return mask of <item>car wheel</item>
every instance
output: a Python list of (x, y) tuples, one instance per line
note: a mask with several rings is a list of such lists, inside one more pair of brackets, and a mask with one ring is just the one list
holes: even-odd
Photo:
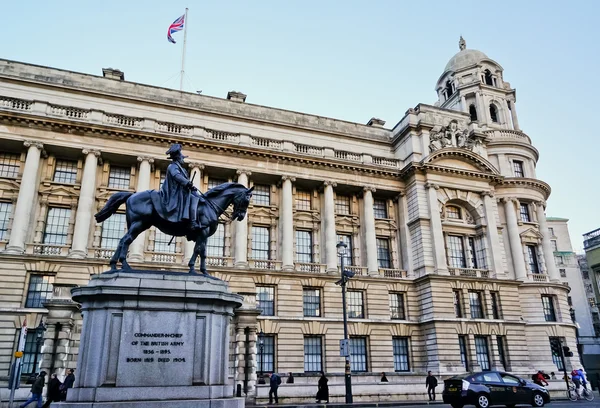
[(456, 404), (451, 404), (452, 408), (463, 408), (464, 405), (462, 404), (454, 403)]
[(543, 396), (539, 393), (535, 393), (533, 397), (532, 407), (543, 407), (545, 403)]
[(489, 397), (487, 395), (483, 394), (479, 394), (477, 397), (477, 401), (476, 406), (479, 408), (488, 408), (490, 405)]

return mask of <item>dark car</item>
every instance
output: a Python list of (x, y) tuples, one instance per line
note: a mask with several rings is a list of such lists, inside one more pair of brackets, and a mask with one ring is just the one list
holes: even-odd
[(511, 408), (518, 404), (526, 404), (541, 408), (546, 403), (550, 402), (550, 394), (545, 388), (508, 373), (496, 371), (487, 371), (476, 373), (469, 373), (452, 377), (444, 381), (443, 402), (449, 404), (454, 408), (461, 408), (466, 405), (474, 405), (480, 408), (487, 408), (493, 405), (503, 405)]

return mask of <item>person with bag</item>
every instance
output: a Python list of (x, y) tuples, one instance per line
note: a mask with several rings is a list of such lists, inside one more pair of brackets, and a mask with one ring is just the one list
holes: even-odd
[(45, 383), (45, 375), (48, 374), (44, 371), (41, 371), (39, 375), (35, 380), (31, 388), (32, 396), (23, 404), (18, 407), (23, 408), (32, 402), (37, 401), (37, 408), (42, 408), (42, 394)]
[(281, 377), (277, 374), (276, 373), (272, 373), (271, 375), (270, 373), (270, 381), (269, 400), (269, 404), (273, 404), (273, 396), (275, 400), (275, 404), (278, 404), (278, 395), (277, 393), (279, 385), (282, 383)]
[(48, 387), (46, 401), (42, 408), (48, 408), (52, 402), (60, 402), (61, 398), (61, 388), (62, 384), (55, 373), (53, 373), (49, 382)]
[(435, 395), (435, 388), (436, 388), (438, 384), (437, 377), (433, 376), (431, 371), (428, 371), (428, 375), (426, 378), (426, 386), (430, 402), (431, 401), (435, 401), (436, 396)]
[(319, 403), (322, 401), (329, 402), (329, 395), (328, 380), (323, 371), (321, 371), (321, 376), (318, 382), (318, 391), (316, 395), (316, 402)]

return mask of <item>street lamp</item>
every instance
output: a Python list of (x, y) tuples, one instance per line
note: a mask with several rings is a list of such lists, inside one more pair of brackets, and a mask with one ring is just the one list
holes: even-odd
[(40, 351), (41, 345), (43, 341), (44, 332), (46, 331), (46, 327), (43, 321), (43, 319), (41, 319), (39, 324), (37, 328), (35, 329), (36, 343), (36, 351), (34, 355), (33, 372), (37, 372), (37, 363), (38, 355)]
[(258, 339), (259, 351), (261, 358), (260, 370), (260, 374), (258, 382), (258, 384), (265, 384), (264, 373), (264, 333), (261, 329), (258, 335)]
[(340, 285), (342, 289), (343, 317), (344, 339), (344, 347), (340, 347), (345, 357), (345, 400), (347, 404), (352, 403), (353, 401), (351, 379), (351, 371), (348, 334), (347, 321), (346, 298), (346, 283), (350, 278), (354, 276), (354, 272), (345, 270), (344, 265), (344, 258), (346, 254), (347, 246), (342, 240), (336, 246), (338, 254), (340, 258), (341, 270), (341, 279), (335, 283)]

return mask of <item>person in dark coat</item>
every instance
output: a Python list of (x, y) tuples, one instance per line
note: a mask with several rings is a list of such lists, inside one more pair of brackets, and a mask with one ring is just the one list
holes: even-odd
[(46, 401), (42, 408), (48, 408), (52, 402), (60, 402), (61, 398), (61, 386), (62, 384), (58, 378), (56, 374), (52, 374), (48, 386)]
[(316, 402), (319, 403), (322, 401), (329, 402), (329, 395), (328, 380), (323, 371), (322, 370), (321, 375), (321, 376), (318, 382), (318, 391), (316, 395)]
[(66, 397), (67, 395), (68, 389), (73, 387), (75, 381), (74, 370), (69, 368), (69, 372), (65, 379), (64, 383), (60, 386), (61, 392), (61, 401), (66, 401)]
[(431, 401), (435, 401), (436, 396), (435, 395), (435, 388), (436, 388), (438, 384), (437, 377), (433, 376), (431, 371), (428, 371), (428, 375), (426, 378), (426, 387), (428, 392), (429, 400)]
[(45, 383), (45, 377), (47, 373), (45, 371), (41, 371), (39, 375), (34, 382), (31, 389), (32, 396), (23, 404), (18, 407), (23, 408), (32, 402), (37, 401), (37, 408), (42, 408), (42, 394)]
[(289, 372), (286, 382), (288, 384), (292, 384), (294, 383), (294, 379), (293, 374), (292, 372)]
[(383, 373), (382, 371), (381, 376), (380, 382), (388, 382), (388, 380), (384, 371)]
[(278, 388), (282, 381), (281, 382), (281, 377), (277, 374), (276, 373), (272, 373), (271, 375), (270, 373), (270, 381), (269, 400), (269, 404), (273, 404), (273, 396), (275, 400), (275, 404), (278, 404), (278, 393), (277, 395)]

